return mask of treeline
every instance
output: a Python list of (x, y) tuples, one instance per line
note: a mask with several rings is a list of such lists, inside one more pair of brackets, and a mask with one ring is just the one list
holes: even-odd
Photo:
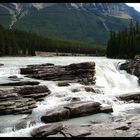
[(117, 32), (113, 31), (110, 32), (110, 39), (108, 40), (107, 49), (107, 57), (112, 58), (118, 58), (129, 59), (134, 58), (135, 55), (140, 54), (140, 26), (139, 22), (134, 22), (131, 20), (129, 27), (129, 28)]
[(86, 54), (101, 55), (105, 55), (105, 48), (101, 47), (97, 45), (92, 45), (84, 43), (74, 41), (70, 41), (57, 39), (51, 39), (40, 36), (35, 33), (28, 32), (17, 30), (18, 29), (10, 30), (6, 29), (0, 25), (0, 56), (33, 56), (35, 55), (35, 51), (49, 52), (53, 52), (72, 53), (81, 53)]

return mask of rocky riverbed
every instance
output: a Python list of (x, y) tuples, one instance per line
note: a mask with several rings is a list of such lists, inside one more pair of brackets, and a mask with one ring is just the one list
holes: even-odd
[[(19, 134), (25, 130), (28, 130), (28, 135), (25, 134), (24, 136), (40, 137), (76, 137), (117, 136), (128, 136), (132, 137), (139, 136), (138, 122), (140, 117), (134, 118), (134, 122), (132, 116), (128, 119), (119, 119), (119, 117), (114, 117), (117, 105), (119, 109), (126, 105), (130, 103), (135, 103), (139, 104), (140, 92), (125, 92), (122, 94), (110, 94), (110, 91), (105, 91), (103, 86), (98, 86), (100, 78), (98, 74), (102, 74), (102, 69), (106, 71), (107, 67), (101, 66), (101, 69), (97, 69), (93, 61), (86, 62), (76, 63), (65, 65), (61, 65), (49, 63), (29, 65), (23, 68), (20, 67), (20, 72), (24, 77), (21, 78), (15, 75), (7, 76), (8, 82), (2, 83), (0, 85), (1, 88), (0, 93), (0, 109), (1, 115), (22, 114), (28, 114), (28, 116), (13, 122), (13, 124), (9, 125), (9, 129), (7, 124), (0, 129), (1, 133), (0, 136), (7, 135), (5, 130), (9, 130), (8, 136), (17, 133)], [(108, 75), (103, 74), (102, 77), (108, 82), (110, 87), (113, 87), (114, 81), (110, 82), (113, 75), (111, 77), (111, 73), (115, 71), (115, 73), (122, 75), (116, 72), (113, 66), (111, 66), (111, 70)], [(82, 123), (83, 117), (88, 118), (87, 121), (89, 123)], [(74, 123), (73, 119), (78, 120)], [(95, 69), (96, 69), (97, 75), (95, 73)], [(39, 122), (41, 125), (37, 126)], [(115, 80), (117, 81), (116, 77), (115, 75)], [(95, 115), (96, 117), (91, 116)], [(39, 116), (39, 120), (37, 119)]]

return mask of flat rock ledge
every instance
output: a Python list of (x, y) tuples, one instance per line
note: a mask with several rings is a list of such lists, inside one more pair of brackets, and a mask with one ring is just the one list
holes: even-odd
[(106, 123), (93, 124), (81, 125), (83, 124), (75, 125), (63, 125), (63, 123), (50, 123), (39, 127), (32, 130), (31, 132), (31, 136), (34, 137), (140, 137), (140, 128), (139, 130), (140, 124), (140, 115), (139, 115), (126, 120), (121, 121)]
[(46, 86), (40, 85), (31, 86), (27, 85), (29, 86), (17, 87), (16, 87), (12, 89), (4, 90), (0, 90), (0, 115), (17, 114), (27, 114), (32, 112), (33, 108), (36, 108), (36, 102), (39, 101), (43, 100), (49, 93), (50, 95), (50, 91), (49, 90)]
[(54, 110), (51, 112), (46, 112), (46, 114), (45, 115), (41, 117), (41, 121), (45, 122), (46, 123), (56, 122), (71, 118), (79, 117), (93, 114), (98, 113), (108, 113), (113, 112), (113, 110), (111, 106), (103, 107), (102, 107), (100, 103), (91, 101), (86, 102), (82, 101), (71, 103), (67, 105), (64, 106), (64, 107)]
[(18, 86), (31, 85), (39, 85), (41, 83), (37, 81), (17, 81), (15, 82), (4, 83), (0, 84), (0, 86)]
[(28, 77), (37, 79), (48, 80), (61, 81), (67, 80), (71, 80), (77, 82), (79, 82), (83, 84), (95, 84), (95, 82), (96, 78), (94, 77), (95, 73), (95, 62), (84, 62), (82, 63), (72, 64), (65, 66), (50, 64), (50, 63), (38, 65), (27, 65), (27, 68), (22, 68), (20, 69), (20, 73), (26, 75)]
[(117, 96), (118, 99), (125, 101), (132, 101), (136, 103), (140, 103), (140, 92), (131, 92), (133, 93), (128, 93), (121, 95)]

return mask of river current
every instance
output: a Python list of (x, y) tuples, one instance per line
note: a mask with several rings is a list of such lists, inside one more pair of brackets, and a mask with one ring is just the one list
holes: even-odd
[[(113, 108), (113, 113), (110, 115), (117, 117), (123, 117), (125, 118), (130, 115), (138, 114), (140, 111), (140, 105), (136, 103), (130, 102), (128, 103), (117, 100), (115, 96), (131, 92), (136, 92), (140, 91), (140, 87), (138, 85), (138, 77), (131, 75), (124, 71), (119, 69), (119, 65), (126, 60), (113, 59), (109, 59), (104, 57), (70, 57), (64, 56), (66, 57), (0, 57), (0, 63), (4, 64), (4, 66), (0, 67), (0, 83), (9, 82), (8, 76), (15, 75), (21, 78), (25, 77), (20, 74), (20, 68), (30, 64), (35, 64), (52, 63), (58, 65), (67, 65), (72, 63), (89, 62), (94, 61), (96, 64), (95, 69), (96, 67), (96, 75), (95, 73), (96, 81), (96, 85), (89, 85), (98, 91), (99, 93), (95, 94), (91, 92), (86, 92), (83, 85), (76, 83), (72, 83), (67, 87), (58, 87), (57, 82), (51, 81), (45, 81), (39, 80), (42, 84), (47, 86), (51, 90), (51, 94), (45, 98), (42, 102), (37, 102), (37, 108), (35, 108), (30, 116), (38, 123), (34, 126), (19, 130), (13, 132), (11, 128), (17, 121), (28, 115), (8, 115), (0, 116), (0, 129), (3, 129), (0, 134), (0, 137), (4, 136), (5, 137), (11, 136), (12, 137), (26, 137), (30, 136), (30, 131), (37, 126), (44, 125), (40, 120), (40, 116), (42, 116), (46, 111), (68, 103), (67, 99), (71, 97), (79, 97), (83, 101), (88, 101), (92, 100), (99, 102), (104, 106), (111, 105)], [(86, 123), (100, 116), (96, 115), (92, 115), (88, 117), (82, 117), (79, 119), (75, 119), (64, 121), (65, 124), (73, 123), (74, 124), (82, 123)], [(79, 92), (72, 92), (73, 89), (79, 89)], [(5, 88), (4, 86), (0, 88)]]

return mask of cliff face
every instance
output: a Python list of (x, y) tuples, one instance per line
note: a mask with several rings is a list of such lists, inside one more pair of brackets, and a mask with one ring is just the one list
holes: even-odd
[(120, 68), (121, 70), (125, 70), (129, 73), (134, 75), (138, 77), (139, 83), (140, 85), (140, 55), (139, 55), (135, 56), (136, 57), (132, 60), (129, 60), (128, 62), (121, 64)]

